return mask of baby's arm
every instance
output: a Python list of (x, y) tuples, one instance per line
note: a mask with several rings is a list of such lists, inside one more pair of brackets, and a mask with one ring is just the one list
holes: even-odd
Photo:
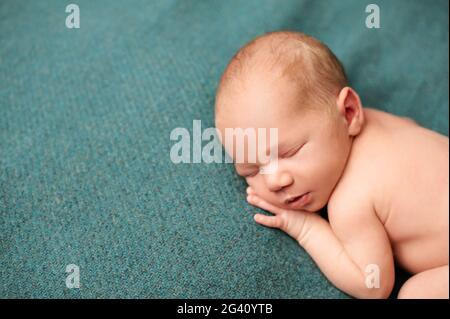
[[(388, 297), (392, 289), (394, 281), (394, 266), (392, 253), (389, 241), (383, 226), (374, 212), (370, 213), (358, 211), (353, 208), (343, 213), (346, 218), (335, 218), (334, 215), (329, 216), (333, 229), (328, 222), (316, 214), (299, 211), (286, 210), (273, 206), (260, 198), (248, 188), (248, 198), (249, 203), (272, 213), (276, 216), (267, 216), (260, 214), (255, 215), (255, 221), (265, 226), (278, 228), (284, 231), (296, 240), (310, 255), (327, 278), (338, 288), (354, 297), (363, 298), (384, 298)], [(368, 287), (365, 280), (370, 278), (376, 273), (366, 273), (367, 268), (373, 271), (374, 264), (379, 270), (379, 288)]]

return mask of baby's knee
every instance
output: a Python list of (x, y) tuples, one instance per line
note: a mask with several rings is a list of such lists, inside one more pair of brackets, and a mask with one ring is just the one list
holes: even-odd
[(411, 279), (405, 282), (401, 288), (398, 294), (397, 298), (400, 299), (421, 299), (424, 297), (422, 296), (421, 295), (420, 288), (411, 281), (412, 277)]
[(400, 299), (412, 299), (439, 298), (449, 299), (449, 265), (444, 266), (432, 269), (416, 274), (404, 283), (399, 292), (397, 297)]

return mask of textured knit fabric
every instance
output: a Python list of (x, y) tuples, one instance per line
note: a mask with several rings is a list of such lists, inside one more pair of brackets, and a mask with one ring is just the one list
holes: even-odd
[[(329, 283), (309, 256), (294, 240), (282, 232), (257, 225), (252, 218), (255, 210), (245, 202), (245, 184), (228, 164), (173, 164), (170, 160), (170, 132), (177, 127), (191, 128), (193, 119), (202, 120), (202, 128), (212, 127), (215, 89), (222, 71), (236, 50), (255, 36), (270, 31), (285, 29), (303, 31), (325, 42), (343, 62), (353, 87), (359, 92), (364, 104), (414, 119), (426, 127), (448, 135), (448, 1), (380, 1), (381, 29), (369, 29), (365, 27), (367, 1), (246, 0), (242, 1), (132, 0), (107, 0), (41, 1), (1, 0), (0, 5), (0, 297), (69, 298), (167, 298), (182, 297), (213, 298), (344, 298), (349, 297)], [(81, 29), (66, 29), (66, 6), (72, 2), (78, 4), (81, 12)], [(66, 288), (66, 267), (71, 263), (80, 267), (80, 289)]]

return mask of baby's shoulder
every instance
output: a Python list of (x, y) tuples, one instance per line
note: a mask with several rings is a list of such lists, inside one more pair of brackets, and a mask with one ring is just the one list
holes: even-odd
[(385, 116), (376, 110), (369, 109), (365, 114), (369, 118), (362, 132), (355, 139), (344, 170), (342, 175), (333, 192), (329, 199), (327, 207), (329, 215), (338, 218), (342, 215), (346, 215), (350, 213), (361, 214), (368, 212), (373, 212), (373, 208), (376, 206), (377, 196), (374, 194), (382, 193), (384, 188), (382, 184), (386, 182), (389, 176), (383, 176), (388, 173), (384, 170), (385, 162), (390, 155), (386, 151), (383, 147), (385, 143), (376, 122)]
[(370, 214), (374, 212), (373, 208), (374, 206), (373, 187), (363, 179), (356, 178), (355, 175), (348, 174), (341, 179), (331, 195), (327, 205), (328, 216), (331, 222), (338, 221), (343, 218), (347, 220), (350, 216), (355, 217), (360, 216), (363, 214)]

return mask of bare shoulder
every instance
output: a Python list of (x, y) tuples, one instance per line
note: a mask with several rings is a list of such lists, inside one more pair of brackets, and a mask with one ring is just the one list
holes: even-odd
[[(352, 149), (347, 162), (346, 167), (328, 202), (328, 212), (330, 220), (330, 224), (339, 222), (340, 218), (348, 218), (350, 214), (373, 214), (376, 210), (378, 197), (382, 196), (386, 189), (383, 184), (389, 178), (383, 176), (386, 172), (383, 168), (389, 157), (389, 151), (386, 150), (386, 139), (390, 137), (386, 135), (384, 126), (396, 120), (397, 116), (378, 110), (371, 108), (364, 108), (364, 113), (365, 123), (362, 131), (353, 141)], [(384, 220), (384, 215), (379, 217)], [(354, 217), (363, 217), (361, 216), (351, 216)]]
[(347, 225), (344, 227), (352, 227), (353, 221), (365, 219), (365, 217), (374, 214), (373, 205), (370, 186), (369, 187), (363, 183), (359, 183), (356, 181), (347, 180), (345, 181), (341, 181), (331, 196), (327, 206), (329, 222), (332, 228), (340, 227), (343, 225)]
[(390, 122), (403, 123), (401, 124), (419, 126), (419, 124), (413, 119), (409, 117), (396, 115), (388, 112), (370, 107), (364, 107), (364, 113), (366, 121), (373, 121), (386, 120)]
[[(338, 221), (351, 211), (357, 214), (374, 211), (379, 219), (383, 224), (387, 221), (394, 210), (398, 212), (405, 202), (411, 202), (411, 194), (424, 194), (428, 192), (435, 192), (436, 185), (440, 175), (448, 176), (448, 174), (442, 174), (442, 170), (448, 171), (448, 137), (420, 126), (413, 120), (371, 108), (364, 108), (365, 123), (362, 131), (354, 140), (345, 170), (334, 191), (328, 203), (328, 211), (331, 223)], [(448, 177), (441, 184), (448, 188)], [(430, 183), (430, 176), (435, 176)], [(397, 193), (400, 188), (402, 193)]]

